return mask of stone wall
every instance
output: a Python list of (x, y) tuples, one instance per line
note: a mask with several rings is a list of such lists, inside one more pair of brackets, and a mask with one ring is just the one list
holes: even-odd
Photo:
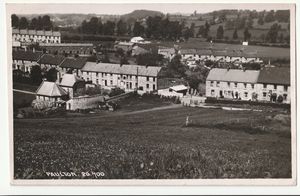
[(66, 105), (66, 109), (69, 110), (85, 109), (98, 108), (98, 106), (100, 102), (104, 102), (104, 96), (100, 95), (95, 95), (91, 96), (87, 96), (77, 97), (73, 98), (68, 101), (67, 101)]

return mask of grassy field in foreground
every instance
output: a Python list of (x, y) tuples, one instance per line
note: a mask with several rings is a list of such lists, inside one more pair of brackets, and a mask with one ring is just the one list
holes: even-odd
[[(105, 176), (100, 178), (117, 179), (139, 178), (137, 179), (201, 178), (291, 178), (291, 155), (290, 122), (277, 121), (270, 117), (278, 114), (273, 112), (229, 111), (214, 109), (193, 108), (179, 107), (179, 108), (132, 114), (111, 113), (104, 116), (97, 116), (44, 119), (15, 119), (14, 124), (14, 177), (18, 179), (31, 179), (48, 178), (45, 172), (72, 172), (76, 173), (85, 172), (104, 172)], [(184, 126), (187, 114), (191, 122), (188, 127)], [(83, 178), (79, 174), (76, 178)]]

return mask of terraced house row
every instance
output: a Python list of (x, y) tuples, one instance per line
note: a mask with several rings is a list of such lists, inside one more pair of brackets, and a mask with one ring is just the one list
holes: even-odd
[(52, 31), (38, 30), (20, 29), (12, 29), (12, 40), (13, 42), (32, 43), (61, 43), (61, 33), (58, 31)]
[(251, 70), (229, 69), (223, 69), (215, 68), (210, 71), (206, 80), (206, 97), (212, 97), (228, 99), (250, 100), (253, 101), (267, 101), (287, 103), (291, 102), (290, 75), (290, 69), (283, 67), (267, 67), (260, 70)]
[(85, 58), (65, 57), (58, 55), (36, 53), (29, 51), (13, 51), (13, 70), (20, 70), (24, 72), (30, 72), (33, 65), (37, 65), (40, 66), (42, 70), (48, 70), (54, 67), (58, 70), (57, 76), (58, 80), (57, 82), (61, 82), (61, 80), (66, 73), (71, 73), (83, 79), (87, 82), (92, 84), (99, 85), (104, 88), (110, 88), (119, 87), (128, 92), (136, 90), (140, 93), (152, 92), (157, 90), (157, 83), (158, 77), (161, 67), (136, 65), (125, 65), (107, 63), (89, 62)]

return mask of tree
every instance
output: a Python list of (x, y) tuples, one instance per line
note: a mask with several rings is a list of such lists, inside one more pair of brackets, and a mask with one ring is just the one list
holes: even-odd
[(281, 33), (278, 39), (279, 42), (282, 43), (284, 42), (284, 38), (283, 33)]
[(115, 29), (115, 22), (110, 21), (106, 21), (108, 22), (104, 23), (103, 30), (103, 34), (106, 35), (114, 35)]
[(32, 19), (29, 25), (29, 29), (36, 29), (37, 28), (38, 20), (36, 18), (32, 18)]
[(99, 34), (103, 34), (103, 25), (101, 19), (102, 18), (98, 19), (98, 23), (97, 28), (98, 28), (97, 33)]
[(257, 22), (259, 25), (263, 25), (264, 23), (264, 16), (262, 15), (260, 15)]
[(139, 22), (135, 22), (134, 24), (133, 31), (133, 35), (136, 36), (142, 36), (144, 34), (145, 30), (144, 28)]
[(289, 22), (290, 15), (290, 11), (288, 10), (277, 10), (274, 17), (275, 17), (275, 21), (276, 20), (279, 22)]
[(140, 65), (157, 66), (158, 65), (162, 62), (163, 58), (163, 56), (156, 53), (144, 53), (146, 54), (141, 54), (136, 56), (136, 62), (139, 66)]
[(122, 35), (126, 34), (127, 28), (127, 26), (125, 22), (121, 19), (120, 19), (117, 24), (117, 35)]
[(19, 24), (19, 28), (21, 29), (25, 29), (28, 28), (28, 22), (26, 18), (25, 17), (21, 17)]
[(203, 36), (205, 38), (209, 37), (208, 36), (208, 31), (209, 33), (210, 26), (206, 20), (205, 26), (205, 30)]
[(49, 69), (46, 73), (46, 77), (47, 81), (54, 82), (57, 80), (57, 72), (56, 68), (52, 67), (54, 68)]
[(19, 18), (16, 14), (12, 14), (11, 17), (11, 23), (13, 28), (19, 28)]
[(269, 30), (266, 36), (266, 40), (269, 42), (274, 43), (276, 43), (278, 35), (278, 32), (280, 28), (280, 27), (281, 26), (276, 23), (274, 23)]
[(220, 25), (217, 30), (217, 33), (216, 38), (219, 39), (223, 39), (224, 34), (224, 30), (222, 25)]
[(274, 10), (272, 10), (268, 12), (265, 17), (264, 21), (268, 23), (271, 22), (275, 21)]
[(167, 66), (168, 70), (172, 73), (173, 76), (185, 77), (185, 73), (186, 69), (184, 65), (181, 62), (181, 56), (179, 55), (175, 55), (177, 56), (174, 56)]
[(205, 31), (205, 27), (203, 26), (204, 25), (200, 26), (198, 31), (197, 36), (200, 36), (200, 34), (202, 38), (203, 36)]
[(51, 30), (53, 26), (52, 22), (50, 18), (50, 16), (46, 15), (44, 15), (41, 20), (43, 25), (43, 29), (46, 30)]
[(36, 65), (32, 67), (30, 74), (30, 76), (32, 83), (36, 84), (40, 84), (42, 80), (42, 73), (41, 69), (39, 65)]
[(251, 33), (249, 32), (248, 28), (245, 28), (244, 33), (244, 41), (249, 41), (251, 37)]
[(246, 25), (250, 30), (253, 26), (253, 19), (250, 17), (249, 16), (246, 22)]
[(237, 29), (235, 29), (233, 34), (233, 38), (234, 40), (238, 39), (238, 36)]

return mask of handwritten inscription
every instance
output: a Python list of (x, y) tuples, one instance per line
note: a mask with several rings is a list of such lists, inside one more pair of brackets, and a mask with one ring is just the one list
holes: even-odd
[(45, 172), (48, 177), (82, 177), (86, 178), (84, 177), (93, 178), (100, 178), (105, 176), (105, 173), (103, 172), (95, 172), (91, 171), (85, 172), (78, 172), (80, 173), (74, 172), (64, 172), (61, 171), (57, 172)]

